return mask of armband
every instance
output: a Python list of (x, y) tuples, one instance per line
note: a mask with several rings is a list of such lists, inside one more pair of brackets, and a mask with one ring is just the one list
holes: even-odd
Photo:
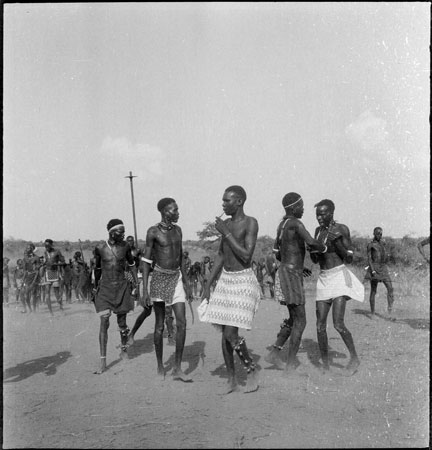
[(277, 248), (273, 248), (272, 251), (275, 253), (279, 253), (280, 251), (281, 250)]
[(351, 250), (347, 250), (347, 253), (353, 255), (354, 252)]
[(144, 257), (141, 257), (141, 260), (151, 265), (153, 262), (153, 261)]
[(135, 266), (135, 262), (134, 262), (131, 264), (128, 263), (129, 267), (131, 267)]
[(320, 253), (326, 253), (328, 249), (327, 245), (324, 244), (324, 248), (325, 247), (323, 251)]

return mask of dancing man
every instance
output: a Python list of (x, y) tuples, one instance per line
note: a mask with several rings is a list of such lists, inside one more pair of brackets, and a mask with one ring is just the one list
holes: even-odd
[[(175, 353), (175, 360), (172, 372), (172, 379), (187, 382), (193, 381), (181, 370), (181, 366), (186, 336), (186, 311), (185, 307), (186, 299), (189, 303), (192, 299), (187, 276), (185, 270), (182, 246), (182, 230), (177, 224), (179, 217), (178, 205), (173, 198), (163, 198), (157, 203), (157, 208), (161, 215), (161, 221), (148, 229), (145, 241), (146, 245), (143, 257), (140, 259), (143, 263), (143, 296), (142, 305), (145, 309), (141, 314), (144, 320), (151, 312), (151, 304), (154, 308), (155, 314), (154, 341), (157, 363), (157, 374), (161, 379), (165, 379), (165, 371), (163, 363), (163, 335), (166, 307), (171, 307), (174, 313), (176, 322)], [(148, 288), (149, 272), (154, 261), (154, 265), (149, 290)]]
[(291, 191), (283, 197), (282, 202), (285, 212), (285, 216), (278, 226), (277, 235), (273, 249), (276, 259), (281, 261), (278, 271), (278, 275), (283, 296), (284, 302), (287, 306), (289, 313), (289, 319), (284, 319), (272, 350), (264, 359), (280, 369), (285, 367), (279, 355), (283, 346), (290, 336), (288, 351), (288, 358), (284, 374), (289, 374), (297, 367), (298, 363), (296, 356), (301, 342), (301, 338), (306, 325), (305, 296), (303, 281), (303, 277), (311, 275), (311, 271), (303, 266), (306, 250), (306, 245), (313, 250), (324, 252), (326, 248), (324, 244), (312, 238), (300, 219), (304, 212), (304, 204), (300, 194)]
[(319, 224), (315, 231), (315, 238), (327, 246), (326, 250), (320, 254), (311, 250), (311, 258), (314, 263), (320, 263), (320, 273), (317, 281), (316, 304), (317, 326), (317, 335), (324, 371), (329, 371), (328, 339), (327, 334), (327, 318), (330, 308), (333, 307), (333, 325), (342, 338), (350, 353), (350, 360), (346, 368), (348, 374), (355, 374), (360, 363), (355, 347), (352, 335), (345, 325), (344, 318), (347, 301), (351, 298), (363, 302), (364, 298), (364, 286), (346, 266), (344, 262), (351, 263), (353, 259), (353, 253), (349, 229), (345, 224), (336, 223), (333, 217), (335, 208), (333, 201), (325, 198), (315, 205), (316, 209), (316, 217)]
[(95, 305), (96, 311), (100, 318), (99, 342), (100, 346), (100, 368), (94, 373), (101, 374), (106, 370), (106, 359), (108, 336), (109, 320), (112, 312), (117, 315), (117, 323), (119, 328), (121, 341), (121, 350), (120, 357), (124, 360), (128, 359), (127, 348), (127, 340), (129, 331), (126, 321), (127, 313), (133, 310), (134, 302), (131, 291), (131, 286), (124, 272), (129, 271), (137, 284), (137, 279), (135, 263), (130, 247), (124, 239), (125, 231), (123, 222), (119, 219), (111, 219), (107, 225), (109, 239), (95, 248)]
[(394, 301), (393, 287), (387, 264), (387, 251), (384, 240), (382, 238), (383, 231), (381, 227), (375, 227), (373, 231), (374, 238), (367, 246), (367, 253), (369, 266), (364, 280), (370, 280), (371, 288), (369, 302), (370, 302), (371, 318), (374, 318), (375, 314), (375, 299), (378, 283), (381, 282), (385, 285), (387, 292), (388, 314), (391, 315)]
[[(235, 373), (234, 356), (235, 350), (247, 371), (247, 383), (245, 392), (252, 392), (257, 390), (259, 386), (258, 375), (258, 368), (249, 353), (244, 337), (239, 336), (238, 332), (239, 328), (250, 329), (259, 304), (261, 291), (259, 284), (251, 266), (258, 233), (258, 221), (253, 217), (247, 216), (244, 212), (244, 204), (247, 198), (245, 190), (240, 186), (230, 186), (225, 191), (222, 198), (224, 213), (232, 218), (224, 220), (216, 216), (215, 228), (223, 235), (221, 241), (214, 265), (204, 289), (202, 297), (208, 304), (205, 321), (214, 325), (222, 331), (222, 351), (228, 374), (228, 382), (227, 393), (239, 390), (237, 378)], [(213, 282), (220, 275), (211, 297), (210, 288)]]

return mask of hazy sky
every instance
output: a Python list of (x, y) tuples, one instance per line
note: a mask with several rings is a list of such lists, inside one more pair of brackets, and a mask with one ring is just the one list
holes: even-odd
[(3, 235), (25, 240), (106, 239), (106, 223), (112, 218), (124, 219), (127, 234), (134, 235), (129, 171), (138, 177), (133, 180), (138, 237), (144, 239), (147, 228), (161, 219), (155, 204), (166, 195), (177, 199), (184, 239), (194, 239), (204, 223), (221, 213), (223, 189), (233, 184), (243, 185), (248, 195), (245, 212), (258, 218), (260, 235), (273, 236), (283, 212), (280, 199), (291, 190), (301, 194), (305, 202), (304, 223), (311, 233), (316, 225), (314, 203), (328, 197), (336, 203), (335, 219), (347, 225), (354, 234), (371, 235), (374, 226), (383, 226), (385, 236), (429, 235), (429, 187), (430, 5), (425, 2), (387, 3), (130, 3), (4, 4)]

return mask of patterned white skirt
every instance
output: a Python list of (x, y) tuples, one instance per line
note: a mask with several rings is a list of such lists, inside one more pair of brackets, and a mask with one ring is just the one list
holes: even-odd
[(252, 269), (249, 268), (244, 270), (236, 272), (228, 272), (223, 269), (214, 291), (210, 298), (205, 317), (205, 322), (211, 323), (219, 329), (224, 325), (232, 326), (249, 330), (252, 328), (252, 322), (259, 306), (261, 290), (255, 275)]

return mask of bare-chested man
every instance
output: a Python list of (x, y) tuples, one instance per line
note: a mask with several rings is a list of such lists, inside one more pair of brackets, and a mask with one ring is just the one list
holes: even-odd
[(6, 257), (3, 257), (3, 305), (7, 307), (9, 306), (9, 290), (11, 286), (9, 270), (9, 266), (8, 266), (10, 259)]
[(45, 247), (45, 272), (46, 294), (46, 300), (51, 316), (53, 316), (53, 312), (51, 302), (51, 287), (53, 288), (55, 296), (61, 311), (63, 308), (60, 287), (60, 278), (62, 275), (62, 262), (64, 259), (61, 250), (54, 248), (52, 239), (46, 239), (44, 243)]
[(316, 311), (317, 319), (317, 335), (324, 371), (329, 371), (328, 339), (326, 330), (327, 326), (327, 317), (330, 309), (333, 305), (333, 325), (340, 335), (348, 349), (350, 354), (350, 360), (345, 370), (351, 374), (355, 373), (360, 363), (351, 334), (344, 322), (346, 303), (350, 298), (364, 302), (364, 286), (349, 269), (345, 266), (344, 262), (351, 263), (353, 259), (353, 252), (349, 229), (346, 225), (335, 222), (333, 217), (335, 208), (333, 201), (325, 198), (315, 205), (316, 209), (316, 217), (319, 224), (315, 231), (315, 239), (327, 245), (327, 250), (323, 253), (315, 253), (311, 250), (311, 258), (314, 263), (320, 263), (320, 272), (317, 284)]
[(364, 280), (370, 280), (371, 288), (369, 302), (370, 302), (371, 316), (374, 319), (375, 311), (375, 299), (378, 283), (381, 282), (385, 285), (387, 292), (388, 314), (391, 315), (394, 301), (393, 287), (387, 264), (388, 255), (384, 240), (382, 238), (383, 231), (381, 227), (375, 227), (373, 231), (374, 238), (367, 246), (367, 253), (369, 266)]
[[(251, 266), (258, 233), (258, 221), (253, 217), (247, 216), (244, 212), (244, 204), (247, 198), (245, 190), (240, 185), (227, 187), (222, 197), (224, 214), (232, 217), (224, 220), (216, 216), (215, 228), (223, 235), (215, 262), (202, 296), (203, 300), (208, 302), (205, 321), (214, 325), (222, 331), (222, 351), (228, 374), (228, 384), (226, 393), (240, 390), (235, 372), (234, 355), (234, 349), (247, 370), (247, 383), (245, 392), (254, 392), (259, 388), (258, 373), (258, 368), (249, 354), (244, 337), (239, 336), (238, 332), (239, 328), (251, 330), (253, 319), (258, 309), (261, 291), (259, 284)], [(220, 275), (215, 289), (210, 296), (210, 288), (213, 282)]]
[(304, 267), (304, 262), (306, 250), (306, 245), (313, 250), (324, 252), (326, 248), (324, 244), (312, 238), (300, 219), (304, 212), (304, 203), (299, 193), (291, 192), (283, 196), (282, 203), (286, 214), (277, 229), (277, 235), (273, 249), (276, 258), (281, 261), (278, 271), (278, 275), (284, 300), (289, 312), (289, 319), (285, 319), (277, 336), (277, 340), (269, 354), (265, 357), (266, 361), (283, 370), (284, 365), (280, 357), (280, 351), (290, 336), (287, 363), (285, 367), (285, 375), (296, 369), (298, 362), (296, 357), (301, 342), (301, 338), (306, 325), (305, 295), (302, 277), (311, 275), (311, 271)]
[(131, 272), (133, 278), (137, 283), (137, 277), (135, 263), (130, 247), (124, 240), (125, 230), (123, 222), (119, 219), (113, 219), (108, 222), (107, 227), (109, 237), (106, 241), (95, 248), (95, 282), (96, 289), (95, 302), (96, 313), (100, 316), (99, 342), (100, 346), (100, 368), (94, 373), (101, 374), (107, 369), (106, 360), (108, 336), (109, 320), (112, 313), (116, 314), (121, 340), (121, 350), (120, 357), (124, 360), (128, 359), (127, 348), (127, 340), (129, 331), (126, 320), (127, 313), (134, 309), (134, 301), (131, 292), (131, 286), (125, 275), (125, 271)]
[[(186, 316), (185, 303), (192, 300), (188, 279), (185, 272), (182, 245), (182, 229), (176, 224), (179, 218), (178, 206), (174, 198), (163, 198), (157, 203), (157, 208), (161, 215), (161, 221), (148, 229), (146, 237), (146, 247), (142, 258), (143, 266), (143, 295), (142, 306), (146, 309), (153, 305), (155, 316), (154, 343), (157, 361), (157, 373), (160, 378), (165, 378), (165, 371), (163, 363), (163, 335), (166, 306), (171, 306), (175, 316), (176, 324), (176, 339), (174, 367), (172, 373), (173, 379), (186, 382), (193, 381), (181, 370), (181, 365), (186, 335)], [(149, 290), (148, 283), (150, 269), (154, 261), (154, 265)]]
[(75, 293), (75, 296), (78, 303), (84, 303), (87, 298), (87, 294), (85, 291), (87, 280), (87, 276), (85, 263), (81, 251), (76, 251), (73, 256), (72, 265), (73, 276), (72, 281), (72, 287)]
[[(33, 305), (33, 311), (36, 311), (38, 299), (39, 277), (39, 257), (34, 254), (35, 245), (31, 242), (26, 245), (23, 259), (25, 272), (23, 285), (24, 295), (26, 305), (30, 313), (32, 310)], [(31, 300), (33, 300), (33, 304), (31, 307)]]
[(25, 274), (24, 263), (22, 259), (18, 259), (16, 262), (16, 266), (13, 272), (13, 277), (15, 290), (16, 300), (16, 308), (21, 300), (23, 307), (22, 313), (26, 313), (27, 311), (23, 285), (24, 283), (24, 276)]

